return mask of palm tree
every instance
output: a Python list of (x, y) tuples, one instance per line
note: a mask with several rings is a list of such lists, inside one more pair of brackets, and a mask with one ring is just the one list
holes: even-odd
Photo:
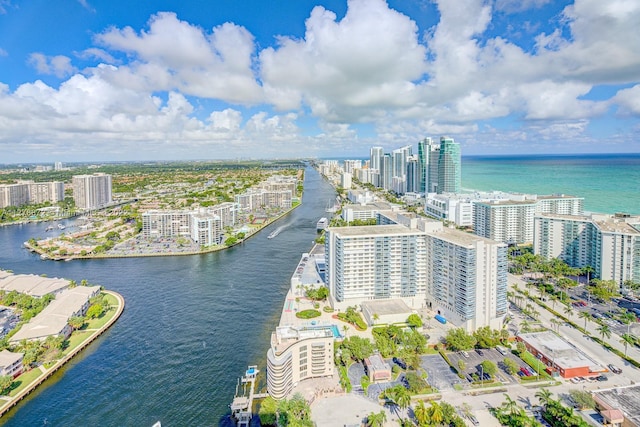
[(569, 319), (572, 316), (574, 312), (571, 306), (570, 305), (566, 305), (564, 308), (564, 312), (567, 316)]
[(521, 330), (526, 333), (527, 332), (529, 332), (531, 324), (527, 321), (525, 320), (521, 322)]
[(437, 425), (443, 422), (444, 418), (444, 413), (442, 408), (439, 403), (435, 401), (431, 401), (430, 404), (431, 405), (428, 409), (430, 424), (433, 425)]
[(429, 419), (430, 419), (429, 412), (424, 403), (424, 401), (419, 401), (414, 410), (414, 415), (419, 426), (423, 426), (428, 425)]
[(85, 321), (84, 317), (76, 316), (74, 316), (68, 319), (69, 324), (72, 328), (74, 330), (80, 329), (83, 325)]
[(346, 325), (343, 325), (342, 329), (343, 329), (344, 334), (345, 338), (347, 337), (347, 333), (349, 329), (350, 328)]
[(627, 352), (628, 344), (634, 344), (636, 341), (635, 337), (629, 334), (623, 334), (621, 337), (620, 343), (624, 345), (625, 353), (625, 357), (627, 356)]
[(550, 297), (550, 298), (552, 302), (553, 309), (555, 310), (555, 306), (557, 302), (559, 299), (557, 295), (553, 294)]
[(588, 265), (582, 268), (583, 275), (584, 274), (586, 274), (587, 280), (587, 285), (589, 285), (590, 279), (590, 274), (594, 273), (595, 271), (595, 269), (591, 266)]
[(535, 393), (535, 397), (538, 398), (539, 401), (542, 406), (546, 407), (549, 402), (551, 399), (552, 394), (549, 390), (545, 388), (541, 388), (538, 392)]
[(378, 413), (370, 413), (366, 418), (366, 426), (369, 427), (383, 427), (385, 423), (387, 420), (386, 414), (384, 410), (383, 410)]
[(580, 313), (579, 311), (578, 317), (584, 319), (585, 323), (584, 324), (584, 328), (586, 332), (587, 321), (591, 318), (591, 317), (590, 313), (586, 311), (581, 311)]
[(609, 326), (605, 324), (601, 324), (597, 329), (601, 336), (603, 340), (604, 340), (605, 335), (606, 336), (608, 340), (611, 336), (611, 331)]
[(399, 386), (396, 391), (395, 394), (394, 399), (396, 403), (400, 408), (405, 409), (410, 405), (411, 401), (411, 397), (409, 391), (403, 386)]
[(562, 322), (554, 318), (550, 319), (550, 321), (552, 325), (552, 329), (555, 328), (556, 332), (559, 332), (559, 326)]
[(505, 394), (505, 401), (502, 405), (502, 406), (506, 412), (507, 411), (510, 415), (514, 415), (518, 413), (519, 412), (519, 408), (517, 402), (511, 398), (508, 394)]
[(620, 320), (627, 325), (627, 334), (631, 333), (630, 332), (630, 327), (631, 323), (635, 322), (636, 318), (635, 314), (628, 311), (626, 311), (620, 316)]

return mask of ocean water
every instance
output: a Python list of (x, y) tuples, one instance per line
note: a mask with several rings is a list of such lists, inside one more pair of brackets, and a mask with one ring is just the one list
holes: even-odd
[(544, 195), (560, 193), (584, 198), (584, 209), (588, 212), (608, 213), (623, 212), (640, 215), (640, 154), (617, 154), (510, 156), (462, 156), (462, 186), (464, 190), (496, 190)]

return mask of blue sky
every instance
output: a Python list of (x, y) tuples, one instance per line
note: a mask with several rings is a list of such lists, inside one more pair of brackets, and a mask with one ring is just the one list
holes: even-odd
[(59, 0), (0, 0), (0, 163), (59, 161), (83, 161), (366, 156), (372, 144), (391, 149), (416, 142), (425, 137), (451, 136), (462, 145), (463, 154), (480, 154), (640, 152), (640, 2), (633, 0), (456, 0), (245, 1), (183, 1)]

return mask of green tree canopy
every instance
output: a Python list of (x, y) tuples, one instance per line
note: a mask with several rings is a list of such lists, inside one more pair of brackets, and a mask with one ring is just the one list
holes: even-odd
[(462, 328), (457, 328), (455, 329), (450, 329), (447, 333), (445, 338), (448, 348), (454, 351), (465, 350), (470, 350), (475, 346), (477, 341), (475, 337), (469, 334)]
[(407, 324), (412, 328), (418, 328), (422, 326), (422, 320), (419, 315), (415, 314), (410, 314), (407, 320)]

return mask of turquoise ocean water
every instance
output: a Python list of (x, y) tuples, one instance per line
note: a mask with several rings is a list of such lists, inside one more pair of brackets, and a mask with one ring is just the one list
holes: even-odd
[(584, 198), (584, 210), (590, 212), (608, 213), (623, 212), (640, 215), (640, 154), (591, 154), (587, 155), (491, 156), (462, 156), (462, 190), (496, 190), (544, 195), (560, 193)]

